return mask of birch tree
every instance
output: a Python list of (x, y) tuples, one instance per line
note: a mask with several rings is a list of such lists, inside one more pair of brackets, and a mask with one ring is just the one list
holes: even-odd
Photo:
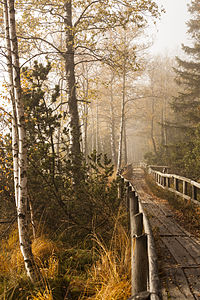
[(17, 215), (20, 247), (23, 257), (27, 274), (33, 282), (38, 279), (36, 267), (32, 253), (31, 244), (28, 232), (27, 215), (27, 167), (26, 136), (24, 112), (22, 101), (21, 92), (20, 71), (18, 51), (18, 42), (16, 32), (15, 10), (14, 5), (14, 0), (4, 0), (4, 15), (6, 38), (8, 71), (11, 89), (11, 96), (13, 107), (13, 118), (12, 122), (13, 130), (12, 129), (13, 137), (13, 159), (14, 171), (15, 191), (15, 195), (17, 210)]

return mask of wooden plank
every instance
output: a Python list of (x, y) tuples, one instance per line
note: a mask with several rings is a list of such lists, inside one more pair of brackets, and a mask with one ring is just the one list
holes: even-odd
[(177, 237), (162, 237), (162, 240), (174, 258), (177, 264), (178, 264), (183, 267), (193, 266), (196, 265), (196, 262), (194, 258), (189, 254), (185, 248), (178, 239), (180, 239)]
[(171, 236), (173, 235), (165, 225), (158, 219), (154, 216), (153, 216), (150, 218), (149, 219), (152, 229), (153, 227), (154, 232), (155, 230), (159, 232), (157, 233), (162, 236), (164, 235), (165, 236)]
[(179, 237), (179, 241), (190, 254), (194, 259), (196, 262), (196, 263), (200, 265), (200, 245), (191, 239), (192, 238), (186, 237)]
[(171, 299), (181, 299), (179, 300), (186, 299), (195, 299), (192, 293), (188, 284), (187, 279), (182, 269), (180, 268), (172, 268), (170, 269), (169, 286), (169, 296), (171, 296), (170, 300)]
[[(164, 210), (158, 209), (160, 208), (156, 205), (152, 205), (148, 204), (144, 206), (148, 216), (149, 214), (149, 213), (159, 219), (160, 228), (164, 231), (163, 234), (181, 235), (184, 236), (185, 234), (185, 233), (178, 224), (166, 216), (165, 215), (163, 211)], [(147, 208), (148, 206), (148, 210)], [(165, 228), (167, 229), (164, 229)]]
[(160, 272), (162, 287), (162, 292), (163, 300), (170, 299), (175, 299), (179, 300), (184, 299), (195, 299), (192, 294), (187, 279), (186, 275), (183, 269), (176, 263), (174, 258), (167, 247), (165, 245), (162, 240), (161, 238), (158, 242), (159, 248), (161, 267)]
[(166, 217), (173, 217), (174, 215), (170, 209), (169, 209), (167, 205), (163, 204), (160, 204), (159, 207), (160, 209)]
[(187, 277), (189, 284), (191, 287), (191, 289), (194, 295), (195, 295), (195, 299), (200, 299), (200, 269), (198, 268), (188, 268), (190, 269), (185, 269), (184, 271)]

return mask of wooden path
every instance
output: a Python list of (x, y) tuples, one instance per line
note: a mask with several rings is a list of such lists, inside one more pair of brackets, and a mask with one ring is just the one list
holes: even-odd
[(158, 260), (158, 264), (163, 300), (170, 299), (177, 299), (181, 300), (188, 299), (200, 299), (200, 242), (196, 240), (193, 236), (184, 230), (176, 221), (173, 216), (173, 213), (170, 211), (166, 202), (151, 195), (146, 192), (144, 178), (143, 170), (136, 167), (133, 171), (133, 178), (131, 181), (138, 193), (144, 209), (149, 218), (155, 238)]

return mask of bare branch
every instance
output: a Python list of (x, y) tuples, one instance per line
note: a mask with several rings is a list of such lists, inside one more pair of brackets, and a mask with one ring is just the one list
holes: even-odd
[(76, 22), (75, 21), (74, 27), (76, 27), (80, 22), (86, 12), (90, 6), (91, 6), (96, 3), (101, 2), (98, 0), (94, 1), (92, 1), (92, 2), (87, 5), (89, 6), (86, 6), (86, 7), (81, 14)]

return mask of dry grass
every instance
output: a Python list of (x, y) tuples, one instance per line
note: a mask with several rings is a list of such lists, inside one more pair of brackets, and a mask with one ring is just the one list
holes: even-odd
[(110, 245), (108, 246), (99, 238), (94, 235), (93, 238), (95, 246), (93, 255), (96, 261), (88, 271), (88, 273), (84, 272), (80, 273), (80, 270), (74, 270), (72, 266), (63, 261), (66, 265), (66, 268), (62, 270), (62, 275), (60, 272), (60, 263), (58, 257), (62, 258), (58, 253), (62, 250), (65, 254), (65, 249), (59, 247), (52, 241), (43, 235), (34, 240), (32, 244), (32, 250), (42, 275), (42, 280), (40, 284), (32, 287), (26, 276), (24, 269), (24, 263), (19, 246), (17, 225), (13, 230), (8, 238), (2, 241), (0, 248), (0, 275), (6, 277), (6, 283), (2, 282), (0, 286), (1, 293), (0, 298), (5, 293), (5, 299), (16, 300), (20, 299), (41, 300), (51, 300), (64, 299), (60, 295), (60, 287), (66, 289), (66, 298), (69, 290), (74, 299), (85, 300), (85, 299), (96, 300), (127, 300), (131, 293), (130, 272), (131, 265), (130, 260), (130, 241), (125, 229), (122, 224), (121, 220), (124, 220), (124, 216), (121, 210), (116, 218), (114, 231)]
[(130, 240), (126, 233), (124, 227), (117, 221), (115, 228), (111, 245), (108, 249), (101, 240), (96, 236), (94, 238), (96, 245), (97, 245), (96, 250), (98, 252), (99, 260), (93, 266), (90, 272), (88, 280), (86, 284), (85, 293), (78, 299), (83, 300), (83, 299), (98, 300), (127, 300), (130, 295), (131, 291), (130, 274), (131, 270), (130, 255)]
[(53, 297), (51, 289), (46, 286), (45, 290), (42, 292), (43, 291), (39, 291), (36, 295), (36, 296), (33, 295), (31, 300), (53, 300)]
[[(7, 239), (1, 241), (0, 254), (0, 274), (6, 276), (10, 276), (11, 273), (13, 275), (21, 272), (24, 268), (24, 263), (22, 255), (19, 246), (19, 242), (17, 226), (15, 226)], [(50, 275), (55, 272), (55, 270), (57, 267), (58, 263), (54, 254), (58, 252), (56, 244), (52, 241), (48, 239), (44, 236), (41, 236), (34, 240), (32, 244), (32, 248), (33, 254), (38, 264), (45, 268), (47, 264), (49, 268), (49, 273)]]
[[(57, 247), (56, 247), (55, 243), (48, 239), (43, 236), (42, 236), (35, 239), (32, 244), (32, 251), (35, 259), (38, 265), (43, 265), (49, 259), (51, 259), (51, 257), (54, 253), (58, 251)], [(18, 242), (16, 246), (12, 251), (10, 259), (10, 265), (12, 269), (16, 268), (18, 272), (22, 269), (24, 268), (24, 263), (22, 254), (19, 247)]]

